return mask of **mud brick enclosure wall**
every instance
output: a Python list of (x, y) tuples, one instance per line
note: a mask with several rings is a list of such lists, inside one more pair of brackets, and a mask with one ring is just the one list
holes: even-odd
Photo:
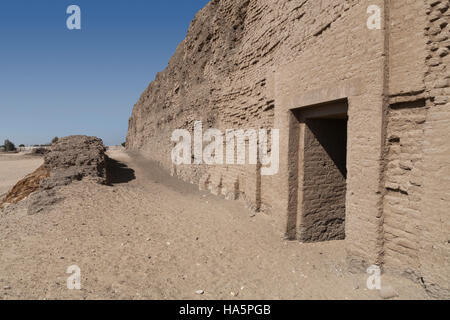
[[(127, 148), (142, 153), (179, 177), (230, 199), (244, 199), (252, 210), (263, 211), (275, 221), (287, 238), (305, 242), (344, 239), (350, 267), (364, 268), (373, 264), (382, 265), (385, 271), (402, 274), (420, 282), (432, 295), (450, 297), (450, 69), (449, 0), (213, 0), (194, 18), (184, 41), (180, 43), (166, 70), (158, 74), (136, 104), (129, 122)], [(205, 128), (232, 129), (280, 129), (280, 172), (273, 176), (261, 176), (259, 166), (240, 166), (173, 166), (171, 159), (173, 129), (193, 129), (194, 121), (202, 121)], [(381, 29), (368, 29), (368, 8), (371, 4), (381, 8)]]

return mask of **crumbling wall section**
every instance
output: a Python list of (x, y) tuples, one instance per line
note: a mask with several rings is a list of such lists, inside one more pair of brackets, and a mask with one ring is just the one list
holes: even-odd
[(427, 41), (427, 73), (425, 79), (427, 94), (427, 104), (429, 108), (424, 126), (423, 163), (424, 170), (423, 181), (423, 199), (421, 204), (422, 226), (421, 245), (419, 251), (419, 257), (421, 268), (421, 279), (425, 288), (432, 294), (438, 297), (450, 299), (450, 211), (448, 207), (450, 200), (450, 102), (450, 57), (449, 53), (450, 45), (449, 35), (450, 31), (449, 21), (450, 13), (448, 0), (426, 0), (427, 22), (426, 33)]
[[(358, 0), (311, 1), (265, 0), (214, 0), (198, 13), (190, 26), (185, 40), (179, 45), (166, 70), (160, 73), (144, 92), (134, 108), (130, 119), (127, 140), (127, 148), (140, 151), (183, 179), (230, 198), (244, 198), (251, 208), (256, 210), (263, 209), (267, 212), (278, 212), (277, 178), (269, 176), (258, 176), (259, 168), (255, 166), (243, 166), (227, 165), (222, 166), (190, 165), (173, 167), (170, 156), (173, 145), (170, 140), (173, 130), (181, 128), (193, 131), (194, 121), (202, 121), (205, 129), (213, 127), (223, 130), (230, 129), (274, 128), (275, 95), (274, 71), (280, 66), (299, 58), (307, 48), (329, 41), (335, 41), (334, 33), (330, 33), (331, 24), (343, 20), (342, 16), (357, 4)], [(338, 40), (343, 46), (351, 44), (351, 36)], [(362, 10), (359, 22), (365, 27), (366, 12)]]
[(421, 225), (422, 217), (420, 205), (423, 193), (423, 147), (424, 125), (427, 113), (426, 102), (422, 101), (392, 105), (389, 112), (389, 119), (387, 131), (388, 141), (388, 152), (386, 157), (387, 165), (385, 173), (386, 177), (385, 182), (386, 194), (384, 200), (384, 235), (385, 239), (384, 254), (384, 262), (387, 268), (401, 269), (415, 278), (420, 269), (419, 256)]
[(448, 203), (450, 186), (449, 173), (450, 149), (448, 143), (449, 133), (449, 114), (450, 74), (448, 69), (449, 61), (449, 0), (435, 0), (413, 1), (401, 1), (390, 1), (390, 58), (389, 81), (390, 104), (386, 121), (387, 125), (384, 181), (385, 191), (383, 212), (384, 250), (383, 263), (386, 271), (404, 274), (415, 280), (420, 281), (427, 291), (438, 297), (450, 297), (450, 250), (449, 245), (450, 231)]
[[(350, 261), (366, 267), (372, 263), (383, 264), (386, 270), (400, 271), (420, 280), (429, 291), (441, 296), (447, 294), (449, 287), (450, 254), (449, 245), (449, 137), (450, 106), (449, 39), (449, 0), (298, 0), (212, 0), (194, 19), (184, 41), (179, 45), (166, 70), (158, 74), (135, 105), (129, 124), (127, 148), (141, 152), (178, 176), (216, 194), (221, 194), (230, 199), (244, 198), (253, 210), (265, 210), (284, 226), (290, 204), (289, 167), (289, 109), (304, 106), (308, 101), (332, 98), (336, 92), (338, 98), (347, 98), (349, 103), (346, 217), (346, 245)], [(170, 158), (173, 145), (170, 140), (173, 130), (181, 128), (193, 131), (194, 121), (203, 121), (204, 128), (235, 129), (280, 128), (280, 174), (261, 178), (259, 166), (210, 166), (202, 165), (174, 166)], [(372, 5), (382, 8), (382, 29), (377, 31), (367, 28), (367, 8)]]

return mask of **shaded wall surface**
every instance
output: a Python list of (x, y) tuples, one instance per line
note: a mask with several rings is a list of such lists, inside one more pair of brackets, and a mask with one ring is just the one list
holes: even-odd
[(304, 165), (302, 217), (301, 222), (300, 241), (311, 242), (345, 239), (346, 162), (346, 135), (347, 131), (346, 120), (316, 119), (311, 119), (306, 121), (304, 152)]

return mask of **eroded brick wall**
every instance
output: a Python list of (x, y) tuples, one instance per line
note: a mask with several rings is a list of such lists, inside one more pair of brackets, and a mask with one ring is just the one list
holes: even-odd
[(388, 140), (387, 167), (385, 173), (386, 177), (385, 186), (387, 192), (384, 199), (384, 235), (385, 239), (384, 254), (384, 263), (389, 268), (400, 268), (411, 276), (416, 277), (420, 270), (419, 252), (421, 237), (421, 223), (423, 219), (420, 206), (423, 194), (423, 146), (424, 124), (426, 120), (427, 112), (424, 100), (414, 102), (392, 105), (389, 111), (389, 118), (387, 132)]
[[(307, 47), (320, 46), (329, 42), (330, 48), (337, 45), (340, 51), (353, 45), (354, 37), (332, 29), (331, 24), (336, 22), (343, 26), (347, 20), (346, 13), (358, 4), (357, 0), (311, 1), (267, 0), (214, 0), (198, 13), (191, 24), (185, 40), (179, 45), (166, 70), (160, 73), (144, 92), (133, 110), (129, 123), (127, 147), (132, 150), (137, 150), (160, 162), (167, 170), (171, 170), (184, 180), (195, 183), (208, 181), (207, 188), (230, 197), (238, 185), (238, 196), (246, 200), (251, 208), (261, 207), (267, 212), (271, 212), (279, 219), (284, 219), (279, 210), (278, 180), (274, 177), (257, 177), (258, 168), (254, 166), (181, 166), (173, 168), (170, 157), (172, 146), (170, 139), (173, 130), (179, 128), (193, 129), (194, 121), (203, 121), (205, 127), (228, 129), (274, 128), (275, 84), (273, 74), (277, 67), (300, 58)], [(365, 8), (361, 8), (359, 25), (364, 29), (366, 16)]]
[(386, 145), (384, 178), (385, 190), (383, 213), (384, 254), (383, 263), (386, 271), (404, 274), (422, 284), (428, 292), (437, 297), (450, 297), (450, 211), (448, 207), (450, 200), (450, 148), (449, 144), (450, 126), (449, 98), (450, 92), (449, 53), (449, 0), (430, 0), (416, 1), (400, 0), (390, 2), (390, 20), (389, 81), (390, 104), (386, 119)]
[(424, 125), (423, 146), (423, 191), (421, 207), (422, 220), (421, 229), (421, 245), (419, 249), (420, 271), (421, 280), (425, 288), (434, 295), (440, 297), (450, 298), (450, 212), (449, 208), (450, 198), (450, 102), (450, 57), (449, 53), (450, 45), (450, 9), (450, 0), (426, 0), (427, 25), (425, 31), (427, 41), (426, 72), (425, 81), (428, 111), (426, 121)]
[[(380, 203), (382, 199), (379, 183), (381, 167), (382, 135), (385, 68), (385, 30), (371, 30), (367, 28), (367, 8), (375, 3), (383, 9), (383, 1), (357, 1), (355, 5), (346, 10), (321, 33), (318, 40), (305, 46), (295, 61), (277, 68), (275, 80), (276, 88), (275, 126), (280, 128), (282, 137), (289, 136), (289, 115), (293, 109), (302, 108), (343, 99), (348, 100), (348, 135), (347, 152), (349, 161), (347, 167), (346, 222), (346, 246), (351, 265), (365, 266), (378, 262), (383, 243), (377, 238), (381, 235), (382, 218), (380, 214)], [(274, 202), (279, 212), (289, 211), (290, 198), (293, 193), (289, 184), (290, 148), (287, 142), (282, 138), (280, 155), (282, 164), (280, 174), (275, 184), (287, 191), (281, 195), (281, 201)]]
[[(199, 12), (190, 27), (185, 40), (179, 45), (166, 70), (160, 73), (144, 92), (133, 110), (127, 137), (127, 148), (143, 153), (183, 179), (231, 199), (241, 198), (246, 200), (252, 209), (262, 209), (281, 226), (285, 228), (290, 208), (302, 208), (289, 202), (289, 194), (304, 190), (291, 190), (289, 184), (289, 111), (297, 96), (316, 97), (333, 97), (332, 92), (345, 93), (341, 98), (348, 98), (348, 171), (346, 205), (346, 246), (350, 261), (365, 267), (374, 263), (384, 265), (386, 270), (395, 270), (412, 275), (434, 294), (444, 296), (450, 291), (450, 223), (448, 206), (450, 202), (450, 152), (449, 47), (449, 0), (213, 0)], [(281, 167), (278, 176), (261, 177), (257, 166), (173, 166), (170, 157), (173, 145), (170, 141), (172, 130), (180, 128), (192, 129), (196, 120), (203, 121), (204, 126), (222, 129), (279, 128), (281, 132)], [(368, 6), (376, 4), (383, 9), (383, 26), (381, 30), (370, 30), (366, 27)]]

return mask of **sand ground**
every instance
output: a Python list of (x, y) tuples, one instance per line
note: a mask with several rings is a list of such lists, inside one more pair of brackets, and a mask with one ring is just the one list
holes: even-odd
[(22, 153), (12, 154), (0, 154), (0, 197), (16, 184), (17, 182), (28, 174), (32, 172), (36, 169), (43, 164), (43, 158), (38, 156), (28, 155)]
[[(61, 190), (66, 199), (47, 212), (32, 216), (27, 215), (24, 209), (0, 217), (0, 299), (261, 299), (379, 299), (378, 292), (366, 289), (367, 274), (350, 274), (346, 269), (344, 241), (310, 244), (284, 241), (269, 216), (260, 213), (252, 217), (241, 201), (229, 201), (198, 191), (196, 187), (179, 181), (138, 155), (130, 155), (115, 149), (109, 155), (120, 162), (113, 178), (114, 186), (100, 186), (87, 181), (78, 182)], [(404, 278), (383, 277), (383, 284), (393, 285), (401, 299), (426, 299), (427, 295), (420, 286)], [(66, 284), (67, 277), (66, 270), (72, 264), (81, 268), (81, 290), (68, 290)]]

